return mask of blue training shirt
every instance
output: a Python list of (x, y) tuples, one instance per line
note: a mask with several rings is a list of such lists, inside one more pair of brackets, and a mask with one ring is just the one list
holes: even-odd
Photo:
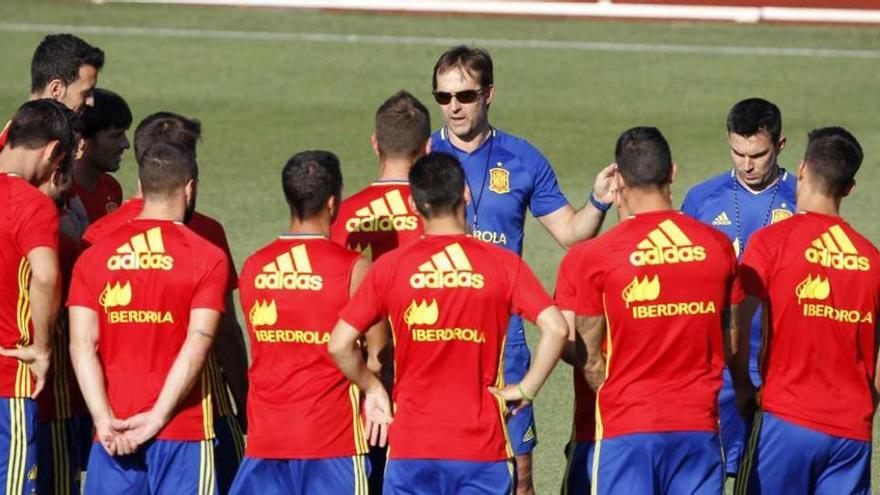
[[(490, 137), (471, 153), (458, 149), (449, 141), (446, 127), (432, 134), (432, 151), (444, 152), (456, 157), (462, 163), (471, 192), (471, 201), (467, 206), (467, 221), (472, 236), (522, 255), (525, 216), (527, 207), (535, 217), (545, 216), (567, 205), (567, 200), (559, 187), (556, 175), (547, 159), (532, 145), (525, 140), (493, 128)], [(525, 343), (525, 338), (521, 317), (513, 315), (508, 328), (507, 343)]]
[[(776, 184), (758, 192), (753, 192), (742, 185), (735, 177), (733, 170), (718, 175), (692, 187), (686, 195), (681, 207), (682, 212), (712, 226), (727, 235), (734, 244), (734, 248), (739, 258), (751, 235), (763, 226), (783, 220), (791, 216), (795, 210), (795, 200), (796, 178), (780, 167), (781, 178)], [(761, 345), (761, 314), (760, 307), (751, 324), (750, 369), (753, 381), (757, 384), (761, 382), (759, 374), (758, 352)]]

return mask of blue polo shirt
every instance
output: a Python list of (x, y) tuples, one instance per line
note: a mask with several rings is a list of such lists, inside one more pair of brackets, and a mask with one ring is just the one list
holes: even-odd
[[(489, 242), (522, 255), (526, 209), (535, 217), (545, 216), (569, 204), (559, 186), (556, 175), (547, 159), (532, 145), (526, 141), (498, 129), (493, 129), (491, 135), (477, 149), (469, 153), (457, 148), (449, 141), (446, 128), (442, 128), (432, 135), (432, 151), (444, 152), (456, 157), (462, 163), (471, 192), (471, 201), (467, 206), (467, 220), (471, 235), (485, 242)], [(511, 317), (507, 340), (508, 344), (525, 342), (522, 320), (516, 315)]]

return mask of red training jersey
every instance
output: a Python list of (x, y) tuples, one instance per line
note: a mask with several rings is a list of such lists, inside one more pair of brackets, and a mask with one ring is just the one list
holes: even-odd
[(278, 459), (303, 459), (347, 457), (368, 452), (360, 413), (358, 389), (345, 378), (328, 354), (327, 345), (341, 309), (348, 303), (352, 269), (360, 256), (320, 236), (284, 235), (256, 252), (245, 262), (240, 279), (240, 300), (245, 312), (253, 361), (249, 371), (247, 456), (252, 457)]
[[(33, 326), (31, 319), (29, 292), (31, 269), (27, 256), (30, 251), (39, 247), (49, 247), (57, 252), (59, 231), (57, 208), (51, 199), (23, 179), (12, 174), (1, 173), (0, 178), (0, 346), (7, 348), (31, 345)], [(14, 358), (0, 356), (0, 397), (31, 397), (34, 382), (28, 366)]]
[(432, 235), (389, 253), (377, 261), (352, 300), (341, 313), (340, 318), (363, 332), (382, 319), (390, 318), (393, 333), (395, 380), (393, 390), (395, 414), (389, 430), (389, 457), (395, 459), (439, 459), (493, 462), (512, 458), (506, 431), (504, 402), (489, 392), (487, 386), (504, 386), (502, 357), (510, 314), (519, 314), (532, 321), (553, 302), (527, 265), (516, 254), (463, 235)]
[(387, 252), (419, 239), (424, 232), (420, 219), (410, 205), (411, 191), (408, 181), (388, 180), (379, 180), (342, 202), (339, 213), (332, 227), (331, 239), (347, 248), (361, 253), (369, 259), (375, 260)]
[[(75, 376), (69, 352), (69, 328), (66, 308), (59, 312), (58, 319), (54, 328), (52, 362), (44, 388), (38, 397), (38, 421), (44, 422), (67, 419), (73, 417), (89, 416), (89, 413)], [(80, 252), (80, 243), (62, 232), (59, 237), (59, 259), (62, 281), (62, 300), (66, 299), (75, 262)], [(62, 215), (69, 213), (65, 211)]]
[[(227, 293), (234, 291), (237, 286), (237, 275), (230, 247), (223, 227), (217, 220), (195, 211), (186, 227), (224, 251), (227, 256), (230, 271), (228, 277)], [(87, 246), (132, 220), (142, 212), (144, 200), (140, 198), (134, 198), (125, 202), (116, 210), (90, 225), (83, 236), (83, 244)], [(218, 417), (228, 416), (234, 413), (232, 402), (228, 393), (222, 392), (227, 390), (226, 382), (214, 352), (212, 351), (206, 363), (206, 368), (213, 385), (213, 389), (217, 392), (213, 396)]]
[(723, 365), (722, 314), (728, 306), (739, 303), (743, 296), (736, 275), (736, 258), (729, 240), (715, 229), (676, 211), (667, 210), (640, 214), (625, 220), (603, 235), (579, 245), (567, 254), (573, 275), (578, 278), (576, 314), (583, 316), (604, 316), (607, 320), (606, 343), (606, 380), (597, 392), (597, 440), (635, 433), (681, 431), (718, 431), (717, 396), (721, 386)]
[[(109, 401), (117, 417), (125, 418), (147, 410), (153, 406), (166, 380), (168, 373), (186, 338), (191, 310), (201, 308), (223, 312), (229, 262), (223, 252), (181, 224), (173, 221), (136, 219), (107, 235), (83, 253), (75, 264), (68, 305), (87, 307), (97, 312), (99, 323), (98, 355), (102, 363)], [(182, 400), (173, 418), (157, 435), (157, 439), (192, 441), (213, 438), (211, 384), (204, 369), (189, 394)]]
[(121, 185), (113, 176), (107, 173), (101, 173), (94, 189), (89, 191), (73, 181), (68, 200), (69, 208), (79, 213), (84, 213), (89, 224), (116, 210), (122, 202), (123, 193)]
[[(573, 439), (578, 442), (593, 442), (595, 438), (596, 425), (595, 416), (595, 405), (596, 399), (595, 394), (585, 379), (582, 368), (578, 366), (573, 366), (574, 407), (573, 430)], [(560, 309), (575, 312), (577, 307), (577, 300), (578, 274), (574, 267), (579, 256), (571, 256), (564, 259), (559, 269), (555, 293), (556, 304)], [(579, 249), (576, 245), (573, 250)]]
[(802, 213), (757, 232), (751, 239), (744, 255), (741, 268), (741, 279), (746, 292), (765, 301), (769, 326), (766, 332), (762, 363), (763, 386), (760, 395), (761, 407), (787, 421), (834, 436), (871, 442), (872, 420), (876, 404), (873, 391), (877, 344), (875, 337), (877, 312), (880, 307), (880, 255), (875, 247), (841, 218), (814, 213)]

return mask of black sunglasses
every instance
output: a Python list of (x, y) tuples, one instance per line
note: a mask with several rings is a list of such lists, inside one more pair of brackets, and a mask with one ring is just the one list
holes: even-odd
[(486, 88), (481, 88), (474, 90), (466, 90), (454, 93), (433, 91), (433, 95), (436, 102), (441, 105), (446, 105), (450, 103), (453, 97), (460, 103), (465, 104), (473, 103), (484, 92)]

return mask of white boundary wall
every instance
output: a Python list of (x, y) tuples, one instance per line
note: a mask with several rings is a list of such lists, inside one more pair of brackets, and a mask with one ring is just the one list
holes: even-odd
[(614, 18), (723, 21), (750, 23), (763, 22), (813, 22), (827, 24), (839, 23), (852, 24), (880, 24), (880, 10), (860, 9), (810, 8), (780, 7), (736, 7), (681, 5), (657, 5), (614, 3), (608, 0), (600, 0), (596, 3), (486, 0), (93, 0), (94, 3), (137, 3), (300, 8), (431, 13), (451, 13)]

